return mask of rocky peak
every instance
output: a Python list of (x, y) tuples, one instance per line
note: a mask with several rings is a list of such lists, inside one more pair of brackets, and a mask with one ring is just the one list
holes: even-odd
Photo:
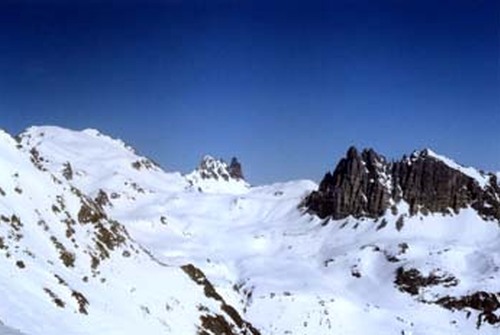
[(346, 154), (346, 157), (341, 160), (332, 174), (328, 172), (319, 186), (319, 190), (311, 194), (308, 199), (308, 208), (322, 217), (332, 216), (336, 220), (350, 215), (376, 217), (382, 215), (388, 205), (389, 191), (385, 185), (386, 177), (385, 178), (386, 169), (385, 158), (379, 155), (372, 149), (363, 150), (360, 155), (355, 147), (350, 147)]
[(198, 167), (192, 172), (184, 176), (189, 185), (189, 188), (194, 188), (201, 192), (218, 193), (244, 193), (248, 191), (249, 185), (243, 178), (241, 166), (239, 162), (235, 159), (233, 159), (230, 165), (221, 159), (216, 159), (212, 156), (206, 155), (202, 159)]
[(428, 149), (415, 153), (408, 159), (392, 163), (392, 174), (395, 184), (399, 186), (399, 190), (393, 190), (397, 200), (400, 196), (410, 205), (410, 215), (419, 212), (437, 212), (446, 213), (453, 212), (458, 213), (462, 208), (471, 207), (475, 209), (482, 215), (488, 218), (500, 219), (500, 204), (498, 196), (500, 192), (494, 175), (486, 176), (471, 168), (465, 168), (444, 157), (438, 155)]
[(241, 164), (237, 159), (236, 157), (233, 157), (231, 160), (229, 167), (229, 173), (231, 177), (238, 180), (241, 179), (245, 179), (243, 173)]
[(209, 155), (205, 155), (200, 162), (198, 168), (195, 170), (198, 172), (202, 179), (208, 179), (223, 180), (228, 181), (231, 177), (227, 164), (221, 159), (217, 159)]
[(228, 165), (225, 161), (221, 159), (217, 159), (209, 155), (205, 155), (200, 162), (195, 172), (197, 172), (202, 179), (210, 179), (228, 181), (232, 179), (237, 180), (244, 179), (241, 165), (235, 157), (232, 158), (230, 165)]
[(485, 175), (474, 169), (462, 167), (446, 157), (440, 156), (429, 149), (414, 152), (409, 157), (405, 156), (399, 161), (389, 162), (372, 149), (365, 149), (359, 154), (357, 148), (351, 147), (347, 152), (346, 157), (340, 160), (333, 173), (328, 172), (323, 179), (317, 191), (312, 192), (306, 199), (306, 207), (312, 212), (323, 218), (328, 217), (339, 219), (349, 216), (378, 218), (383, 215), (391, 205), (404, 201), (409, 205), (409, 214), (436, 212), (445, 213), (459, 212), (461, 208), (471, 207), (477, 210), (479, 214), (488, 219), (500, 220), (500, 190), (494, 174)]

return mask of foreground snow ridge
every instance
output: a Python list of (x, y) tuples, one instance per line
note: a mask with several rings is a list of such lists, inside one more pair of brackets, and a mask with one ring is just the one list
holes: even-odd
[[(361, 180), (367, 197), (379, 189), (369, 185), (379, 182), (381, 193), (395, 186), (384, 159), (369, 151), (359, 159), (359, 166), (367, 169), (341, 177), (342, 188), (329, 180), (319, 185), (307, 180), (252, 187), (242, 177), (241, 166), (206, 156), (192, 173), (185, 175), (165, 170), (124, 143), (93, 130), (76, 131), (45, 126), (30, 128), (15, 138), (0, 131), (0, 256), (0, 334), (44, 335), (53, 334), (282, 334), (377, 334), (498, 334), (500, 330), (500, 231), (493, 200), (486, 201), (480, 212), (475, 205), (437, 212), (426, 197), (425, 208), (405, 201), (412, 197), (379, 198), (389, 203), (382, 212), (351, 203), (342, 206), (329, 203), (329, 199), (341, 199), (337, 192), (346, 192), (351, 200), (364, 199), (355, 185)], [(497, 191), (497, 175), (481, 173), (428, 150), (413, 157), (429, 156), (461, 174), (453, 178), (476, 184), (493, 199)], [(306, 205), (314, 192), (327, 195), (318, 205), (324, 215), (319, 216)], [(339, 207), (338, 216), (329, 215), (332, 208), (323, 206)], [(352, 171), (346, 162), (338, 171)]]

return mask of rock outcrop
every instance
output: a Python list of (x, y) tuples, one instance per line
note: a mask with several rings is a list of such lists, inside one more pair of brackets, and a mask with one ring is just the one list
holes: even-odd
[(233, 157), (230, 163), (228, 170), (231, 177), (238, 180), (241, 179), (245, 179), (243, 173), (241, 164), (237, 159), (236, 157)]
[(356, 148), (351, 147), (344, 158), (339, 163), (333, 173), (328, 172), (320, 184), (318, 190), (311, 193), (306, 199), (305, 204), (309, 211), (316, 214), (322, 218), (330, 217), (334, 219), (341, 219), (348, 216), (377, 218), (383, 215), (392, 206), (402, 201), (408, 202), (410, 215), (420, 212), (426, 214), (430, 212), (451, 213), (467, 207), (471, 207), (477, 210), (480, 215), (487, 219), (500, 220), (500, 189), (496, 176), (492, 174), (487, 175), (476, 173), (489, 182), (482, 185), (479, 180), (450, 164), (428, 150), (413, 153), (410, 157), (404, 157), (400, 160), (395, 162), (389, 162), (382, 156), (378, 154), (372, 149), (365, 149), (360, 154)]
[(241, 165), (235, 157), (233, 157), (229, 166), (227, 164), (224, 160), (220, 159), (215, 159), (213, 156), (205, 155), (202, 159), (197, 169), (202, 179), (211, 179), (229, 181), (227, 180), (234, 179), (239, 180), (244, 178)]
[(395, 185), (400, 186), (394, 193), (396, 199), (401, 197), (410, 205), (410, 214), (416, 214), (419, 210), (445, 213), (451, 210), (457, 213), (461, 209), (470, 206), (476, 209), (481, 214), (485, 216), (500, 219), (500, 191), (495, 175), (490, 175), (490, 183), (483, 188), (475, 179), (450, 167), (444, 162), (432, 156), (428, 149), (392, 164), (392, 176)]
[(186, 181), (189, 183), (189, 188), (195, 189), (201, 192), (218, 193), (222, 192), (237, 193), (243, 193), (247, 192), (250, 186), (244, 179), (241, 165), (236, 158), (232, 159), (229, 165), (222, 159), (216, 159), (211, 156), (207, 155), (204, 156), (199, 165), (195, 170), (185, 176)]
[(222, 160), (215, 159), (213, 156), (205, 155), (202, 159), (197, 169), (202, 179), (212, 179), (219, 180), (219, 179), (223, 180), (228, 181), (231, 177), (226, 163)]
[(377, 217), (384, 213), (389, 204), (390, 191), (384, 183), (384, 179), (379, 178), (385, 174), (386, 165), (385, 159), (374, 151), (370, 149), (366, 150), (359, 154), (356, 148), (352, 147), (348, 151), (346, 157), (341, 160), (332, 174), (328, 172), (320, 183), (318, 191), (312, 193), (307, 200), (307, 205), (310, 210), (316, 213), (321, 217), (325, 217), (330, 216), (334, 219), (340, 219), (352, 215), (358, 217), (362, 216)]

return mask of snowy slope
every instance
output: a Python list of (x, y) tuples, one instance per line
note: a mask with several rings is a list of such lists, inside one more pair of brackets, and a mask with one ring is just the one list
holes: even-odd
[(189, 185), (179, 173), (166, 173), (148, 158), (136, 154), (133, 149), (120, 140), (113, 139), (93, 129), (88, 129), (81, 131), (74, 131), (62, 128), (50, 126), (30, 127), (19, 136), (23, 150), (40, 157), (35, 159), (39, 164), (59, 178), (68, 180), (77, 187), (85, 190), (91, 194), (97, 193), (100, 188), (109, 193), (118, 189), (128, 198), (134, 198), (143, 194), (183, 189)]
[[(214, 291), (207, 294), (207, 282), (203, 281), (202, 273), (185, 263), (182, 268), (160, 262), (146, 249), (134, 240), (120, 223), (108, 217), (101, 206), (72, 185), (51, 174), (33, 158), (34, 154), (19, 150), (19, 145), (9, 135), (2, 132), (0, 136), (0, 266), (2, 270), (0, 274), (0, 319), (2, 323), (30, 335), (45, 334), (136, 334), (142, 332), (150, 334), (192, 334), (201, 329), (210, 328), (205, 321), (218, 318), (217, 323), (234, 327), (234, 333), (242, 333), (247, 327)], [(90, 182), (85, 185), (96, 185)]]
[(16, 330), (14, 330), (1, 324), (0, 325), (0, 334), (5, 335), (23, 335), (23, 334)]
[[(76, 323), (83, 333), (101, 334), (113, 332), (132, 335), (140, 327), (150, 334), (168, 333), (161, 322), (169, 324), (171, 334), (194, 334), (199, 311), (190, 308), (200, 303), (218, 311), (219, 304), (196, 292), (191, 282), (178, 267), (190, 263), (200, 268), (224, 299), (264, 334), (367, 334), (452, 334), (498, 334), (499, 326), (486, 323), (481, 312), (471, 307), (452, 310), (443, 307), (444, 298), (459, 298), (479, 292), (500, 293), (500, 243), (498, 222), (485, 221), (469, 208), (456, 215), (433, 214), (409, 216), (407, 203), (399, 202), (397, 210), (377, 219), (324, 220), (304, 212), (301, 202), (317, 185), (310, 181), (297, 181), (256, 187), (224, 177), (228, 166), (210, 157), (203, 160), (208, 170), (217, 173), (218, 178), (206, 178), (206, 169), (198, 169), (186, 176), (166, 172), (118, 141), (93, 131), (77, 132), (54, 127), (35, 127), (21, 135), (21, 149), (5, 134), (10, 152), (0, 152), (1, 168), (5, 169), (0, 185), (16, 195), (11, 160), (23, 154), (22, 162), (14, 163), (35, 176), (19, 187), (39, 189), (40, 195), (24, 204), (26, 196), (15, 195), (24, 202), (6, 213), (24, 213), (45, 207), (48, 222), (58, 222), (62, 219), (50, 210), (52, 204), (62, 192), (68, 204), (81, 202), (68, 185), (73, 185), (93, 199), (105, 193), (102, 209), (108, 218), (122, 224), (129, 236), (127, 249), (147, 250), (157, 261), (153, 261), (142, 252), (126, 259), (121, 248), (108, 258), (90, 288), (79, 280), (88, 267), (88, 259), (71, 269), (56, 263), (57, 273), (63, 273), (70, 287), (106, 301), (91, 302), (95, 324), (74, 311), (64, 328), (78, 334), (73, 327)], [(35, 307), (24, 307), (18, 315), (42, 322), (32, 315), (33, 311), (48, 308), (51, 314), (43, 323), (50, 328), (65, 311), (55, 307), (41, 293), (35, 301), (41, 300)], [(20, 328), (21, 322), (6, 310), (0, 309), (0, 320), (31, 335), (40, 334), (36, 327)], [(408, 286), (404, 279), (417, 273), (422, 278), (412, 281), (427, 285)], [(464, 169), (450, 160), (429, 151), (431, 155), (457, 169)], [(40, 244), (46, 234), (40, 231), (26, 246)], [(16, 303), (13, 298), (4, 306), (20, 308), (32, 300)], [(459, 170), (480, 180), (486, 177), (474, 170)], [(85, 238), (89, 231), (82, 228), (80, 243), (93, 244)], [(16, 289), (11, 277), (3, 280), (2, 285)], [(68, 289), (56, 292), (71, 302)], [(37, 267), (37, 273), (48, 273), (44, 262)], [(177, 307), (164, 313), (165, 299), (170, 307), (177, 301)], [(74, 205), (69, 214), (76, 217), (80, 206)], [(33, 285), (43, 282), (39, 277), (29, 277)], [(120, 323), (112, 318), (124, 317), (130, 322)], [(38, 170), (28, 161), (28, 157), (44, 171)], [(31, 222), (36, 219), (23, 216), (22, 221)], [(71, 178), (67, 178), (67, 166), (71, 166)], [(61, 183), (53, 182), (51, 172)], [(59, 259), (53, 251), (50, 260)], [(23, 273), (10, 263), (14, 271)]]

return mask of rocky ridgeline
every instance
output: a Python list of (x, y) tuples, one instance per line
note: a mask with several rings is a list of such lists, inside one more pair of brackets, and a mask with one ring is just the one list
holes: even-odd
[(500, 189), (495, 174), (484, 175), (489, 181), (484, 185), (471, 176), (451, 166), (444, 161), (431, 154), (429, 150), (418, 151), (408, 157), (404, 156), (400, 161), (388, 162), (385, 157), (378, 154), (372, 149), (365, 149), (360, 154), (356, 148), (351, 147), (332, 173), (328, 172), (320, 183), (318, 190), (313, 192), (305, 199), (306, 209), (322, 218), (344, 219), (348, 216), (378, 218), (385, 214), (389, 210), (395, 211), (398, 203), (403, 200), (409, 205), (410, 216), (419, 213), (457, 213), (463, 208), (472, 207), (485, 219), (491, 219), (500, 221)]
[(237, 158), (233, 157), (229, 165), (221, 159), (216, 159), (206, 154), (201, 161), (197, 169), (202, 179), (211, 179), (228, 181), (231, 179), (240, 180), (244, 180), (241, 164), (238, 162)]

